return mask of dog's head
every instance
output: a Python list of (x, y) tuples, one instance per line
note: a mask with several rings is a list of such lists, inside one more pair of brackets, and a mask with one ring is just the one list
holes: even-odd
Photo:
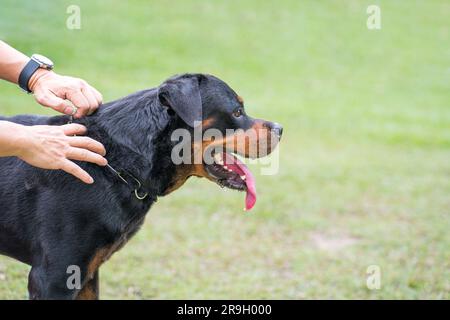
[(232, 154), (237, 154), (247, 158), (259, 158), (271, 153), (278, 143), (282, 134), (282, 127), (276, 123), (259, 119), (251, 118), (246, 112), (243, 99), (224, 82), (214, 76), (201, 74), (186, 74), (173, 77), (164, 82), (158, 89), (158, 97), (160, 104), (168, 108), (168, 113), (177, 118), (178, 124), (172, 135), (175, 142), (172, 157), (177, 166), (177, 171), (173, 182), (167, 193), (172, 191), (179, 187), (191, 176), (205, 177), (221, 186), (247, 192), (246, 208), (251, 210), (256, 200), (255, 181), (249, 169)]

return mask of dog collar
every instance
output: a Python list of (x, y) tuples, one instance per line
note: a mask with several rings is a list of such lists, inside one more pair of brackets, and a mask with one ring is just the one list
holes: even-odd
[[(143, 200), (148, 196), (148, 192), (145, 192), (142, 196), (139, 192), (139, 188), (140, 190), (142, 186), (142, 183), (135, 177), (129, 173), (125, 171), (121, 172), (113, 168), (111, 165), (107, 164), (106, 166), (122, 180), (125, 184), (130, 185), (130, 183), (125, 179), (123, 175), (125, 174), (129, 176), (137, 183), (137, 187), (134, 190), (135, 197), (139, 200)], [(70, 115), (68, 123), (69, 124), (73, 123), (73, 115)]]
[(111, 165), (107, 164), (106, 166), (120, 178), (125, 184), (130, 185), (130, 183), (124, 178), (124, 174), (128, 175), (129, 176), (137, 183), (137, 187), (134, 190), (135, 197), (139, 200), (143, 200), (148, 196), (148, 192), (146, 192), (142, 195), (140, 195), (139, 190), (142, 186), (141, 182), (135, 177), (129, 173), (124, 171), (122, 172), (120, 172), (113, 168)]

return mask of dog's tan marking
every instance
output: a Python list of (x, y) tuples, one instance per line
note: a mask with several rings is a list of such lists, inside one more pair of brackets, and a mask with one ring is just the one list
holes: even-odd
[(177, 167), (174, 179), (173, 179), (172, 183), (165, 192), (164, 195), (166, 195), (176, 190), (182, 186), (186, 181), (191, 174), (190, 175), (191, 170), (190, 165), (181, 165)]
[(108, 260), (115, 252), (119, 250), (126, 244), (127, 240), (126, 238), (122, 238), (117, 241), (111, 245), (98, 249), (94, 254), (88, 265), (87, 272), (88, 272), (87, 276), (90, 280), (92, 278), (94, 274), (102, 264)]
[[(242, 130), (237, 130), (234, 135), (227, 136), (222, 138), (208, 141), (203, 141), (201, 148), (204, 152), (207, 148), (216, 147), (222, 147), (229, 151), (235, 152), (246, 157), (255, 158), (267, 155), (272, 151), (271, 146), (271, 139), (273, 138), (270, 130), (264, 125), (265, 121), (257, 119), (259, 120), (254, 120), (252, 127), (246, 131)], [(260, 146), (259, 142), (263, 137), (266, 142), (263, 146), (268, 148), (260, 150)], [(200, 149), (197, 145), (197, 149)]]
[(78, 294), (76, 298), (76, 300), (97, 300), (99, 299), (98, 292), (97, 284), (92, 280), (91, 280), (84, 286)]
[(95, 253), (88, 266), (88, 276), (90, 279), (93, 275), (104, 262), (109, 259), (113, 252), (112, 253), (112, 249), (113, 245), (108, 247), (102, 248), (100, 249)]
[(213, 118), (208, 118), (202, 121), (202, 128), (203, 130), (206, 129), (212, 125), (215, 121), (215, 119)]

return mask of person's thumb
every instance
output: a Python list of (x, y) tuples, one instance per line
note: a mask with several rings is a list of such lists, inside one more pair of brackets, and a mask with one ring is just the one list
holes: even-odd
[(46, 107), (49, 107), (59, 112), (64, 114), (69, 115), (73, 114), (74, 108), (75, 108), (69, 101), (62, 99), (59, 97), (50, 92), (46, 93), (36, 93), (35, 96), (36, 101), (40, 104)]

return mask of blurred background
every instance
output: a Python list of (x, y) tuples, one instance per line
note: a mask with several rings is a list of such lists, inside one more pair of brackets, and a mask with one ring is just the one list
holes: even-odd
[[(109, 299), (215, 298), (220, 299), (286, 298), (291, 299), (345, 298), (362, 299), (418, 298), (448, 299), (450, 290), (450, 89), (450, 3), (444, 0), (412, 1), (287, 1), (228, 0), (150, 1), (26, 1), (0, 0), (0, 38), (28, 55), (39, 53), (49, 57), (56, 63), (56, 72), (85, 79), (103, 93), (105, 101), (110, 101), (138, 90), (156, 86), (171, 75), (186, 72), (212, 73), (224, 80), (245, 99), (247, 110), (251, 115), (279, 122), (285, 127), (280, 149), (280, 169), (277, 175), (261, 176), (257, 165), (251, 166), (256, 175), (259, 200), (251, 213), (242, 212), (244, 194), (222, 189), (203, 179), (192, 179), (175, 193), (158, 201), (151, 210), (141, 231), (101, 269), (101, 297)], [(0, 256), (0, 299), (27, 298), (27, 266)], [(1, 82), (0, 87), (0, 114), (54, 114), (12, 84)], [(369, 30), (366, 25), (368, 5), (377, 4), (381, 10), (381, 30)], [(66, 23), (71, 14), (66, 11), (71, 4), (81, 9), (81, 29), (68, 30)], [(370, 265), (381, 272), (380, 290), (367, 287)]]

